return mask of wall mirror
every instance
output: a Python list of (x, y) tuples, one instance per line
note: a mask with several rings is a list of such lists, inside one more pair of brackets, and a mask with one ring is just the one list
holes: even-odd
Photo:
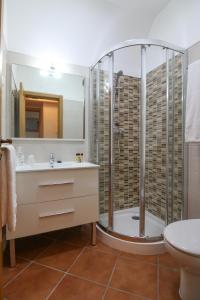
[(84, 99), (85, 93), (85, 80), (83, 76), (73, 74), (59, 73), (52, 65), (48, 70), (44, 70), (28, 66), (12, 64), (11, 69), (11, 97), (12, 119), (12, 136), (16, 138), (33, 138), (84, 139), (85, 107), (85, 103)]

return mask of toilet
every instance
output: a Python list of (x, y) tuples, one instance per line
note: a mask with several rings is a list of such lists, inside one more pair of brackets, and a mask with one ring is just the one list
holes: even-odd
[(169, 252), (176, 260), (179, 264), (181, 268), (181, 276), (179, 293), (182, 300), (200, 300), (200, 219), (189, 219), (175, 222), (170, 224), (165, 228), (164, 233), (164, 238), (166, 247)]

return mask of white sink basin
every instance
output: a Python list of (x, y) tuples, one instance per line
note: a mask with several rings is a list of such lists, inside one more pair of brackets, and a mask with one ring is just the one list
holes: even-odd
[(16, 168), (16, 172), (20, 172), (37, 171), (53, 170), (64, 169), (71, 169), (92, 168), (96, 168), (100, 166), (87, 162), (82, 162), (82, 163), (70, 161), (65, 161), (61, 163), (59, 163), (55, 162), (53, 166), (49, 165), (51, 164), (47, 162), (35, 163), (30, 165), (26, 164), (22, 165), (18, 165)]

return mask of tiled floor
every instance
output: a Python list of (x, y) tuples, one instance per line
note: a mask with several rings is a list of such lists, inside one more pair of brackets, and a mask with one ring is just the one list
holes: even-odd
[(55, 232), (34, 237), (17, 240), (17, 264), (16, 268), (8, 268), (8, 258), (5, 258), (5, 264), (3, 280), (4, 284), (4, 295), (7, 300), (95, 300), (109, 300), (179, 300), (178, 292), (179, 284), (179, 268), (171, 257), (167, 254), (159, 256), (144, 256), (122, 253), (103, 244), (98, 241), (97, 246), (93, 247), (89, 245), (90, 239), (90, 233), (87, 226), (85, 227)]

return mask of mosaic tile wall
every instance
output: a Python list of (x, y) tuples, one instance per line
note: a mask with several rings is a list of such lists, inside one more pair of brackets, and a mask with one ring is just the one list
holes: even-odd
[(97, 72), (93, 72), (93, 91), (92, 114), (91, 135), (93, 139), (91, 142), (91, 158), (92, 162), (100, 163), (99, 178), (99, 187), (100, 209), (100, 213), (108, 212), (109, 187), (109, 96), (108, 91), (106, 87), (106, 84), (108, 80), (108, 76), (105, 72), (101, 71), (99, 78), (100, 78), (99, 83), (99, 99), (97, 99), (97, 79), (96, 81)]
[(117, 88), (114, 109), (114, 151), (113, 182), (115, 200), (114, 201), (114, 209), (117, 210), (138, 206), (139, 204), (139, 153), (139, 105), (140, 83), (140, 79), (128, 76), (120, 76), (117, 82)]
[[(114, 79), (117, 86), (114, 109), (114, 153), (113, 178), (114, 210), (119, 210), (132, 207), (139, 206), (139, 117), (140, 79), (124, 75)], [(166, 216), (166, 127), (166, 66), (163, 64), (147, 74), (147, 120), (146, 143), (146, 179), (145, 183), (146, 201), (146, 209), (150, 212), (164, 220)], [(92, 130), (93, 141), (91, 144), (92, 161), (97, 162), (96, 154), (99, 153), (99, 161), (101, 162), (100, 173), (100, 213), (108, 212), (109, 174), (108, 164), (109, 136), (109, 103), (108, 90), (105, 88), (107, 80), (106, 72), (101, 71), (100, 75), (99, 96), (99, 105), (97, 105), (96, 92), (96, 79), (93, 80), (94, 89), (93, 102), (93, 117)], [(174, 88), (174, 129), (172, 124), (170, 128), (171, 135), (169, 147), (172, 147), (172, 131), (174, 131), (174, 154), (170, 156), (170, 164), (174, 158), (174, 174), (172, 178), (172, 169), (169, 169), (169, 184), (173, 179), (173, 206), (171, 196), (169, 196), (169, 218), (172, 217), (171, 211), (173, 211), (173, 219), (178, 220), (181, 216), (182, 190), (182, 129), (181, 118), (182, 114), (181, 107), (182, 86), (181, 75), (181, 64), (180, 57), (176, 57), (175, 63)], [(97, 113), (100, 117), (97, 123)]]
[[(177, 56), (175, 60), (174, 81), (174, 138), (174, 177), (172, 178), (173, 182), (173, 196), (172, 213), (169, 214), (173, 220), (180, 220), (182, 216), (182, 205), (184, 197), (183, 190), (183, 184), (184, 186), (183, 177), (184, 173), (183, 166), (183, 152), (182, 129), (183, 131), (182, 122), (182, 91), (182, 71), (181, 73), (182, 68), (182, 64), (181, 57)], [(170, 205), (172, 203), (169, 203), (169, 207)], [(169, 211), (170, 212), (170, 208)]]
[[(146, 144), (146, 170), (145, 193), (146, 206), (147, 210), (164, 220), (166, 219), (167, 199), (166, 197), (167, 193), (167, 181), (166, 156), (167, 152), (166, 145), (166, 64), (163, 64), (147, 74), (147, 95)], [(170, 185), (168, 196), (168, 201), (169, 221), (172, 219), (177, 220), (181, 218), (182, 188), (182, 103), (182, 88), (181, 65), (181, 59), (178, 55), (175, 60), (174, 75), (173, 79), (174, 89), (172, 87), (172, 61), (170, 61), (170, 72), (169, 81), (170, 85), (169, 96), (169, 137), (169, 152), (170, 154), (169, 159), (168, 182)], [(174, 97), (174, 124), (172, 121), (172, 96)], [(173, 205), (172, 202), (172, 185), (173, 187)], [(172, 144), (173, 140), (174, 142), (174, 150)], [(175, 92), (172, 94), (172, 90)], [(175, 167), (172, 169), (172, 165)]]
[[(127, 76), (120, 76), (116, 84), (121, 89), (117, 89), (115, 97), (114, 112), (114, 124), (113, 133), (114, 137), (113, 168), (113, 180), (114, 210), (118, 210), (138, 206), (139, 196), (139, 183), (138, 179), (139, 169), (139, 117), (139, 92), (140, 82), (139, 78), (135, 78)], [(100, 84), (99, 89), (100, 93), (99, 98), (99, 106), (97, 103), (96, 93), (93, 94), (93, 114), (92, 135), (94, 139), (91, 145), (92, 162), (98, 162), (96, 153), (99, 153), (100, 171), (100, 180), (99, 184), (100, 194), (100, 213), (108, 212), (109, 182), (109, 137), (108, 133), (109, 125), (109, 96), (106, 87), (107, 77), (105, 72), (101, 72), (100, 77)], [(93, 91), (96, 91), (96, 80), (94, 77), (93, 84)], [(98, 122), (97, 113), (100, 117)], [(98, 139), (100, 143), (96, 143)], [(116, 76), (114, 80), (116, 81)]]

